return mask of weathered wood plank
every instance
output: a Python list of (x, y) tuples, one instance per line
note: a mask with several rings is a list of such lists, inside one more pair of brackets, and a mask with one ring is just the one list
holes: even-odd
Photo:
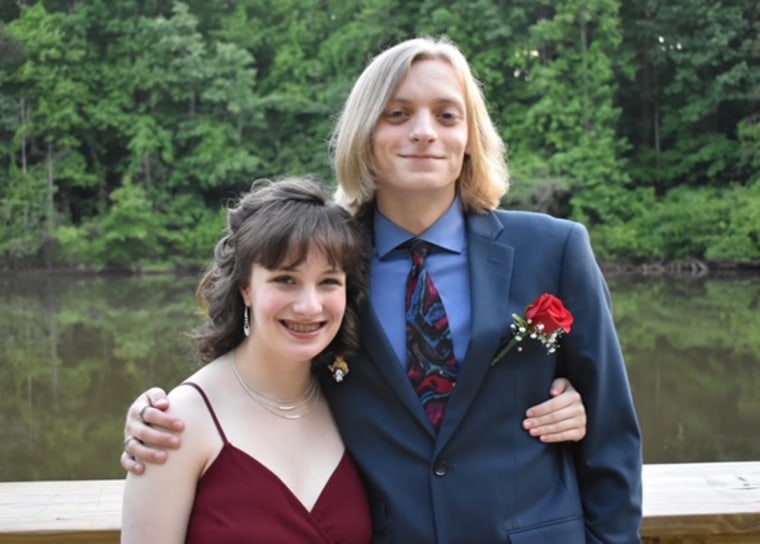
[[(644, 520), (642, 532), (646, 544), (731, 544), (760, 543), (760, 461), (754, 462), (645, 465), (644, 470)], [(117, 543), (119, 539), (123, 480), (91, 480), (87, 481), (0, 482), (0, 543), (32, 544), (67, 543), (83, 544), (100, 543)]]
[(644, 465), (644, 519), (642, 534), (646, 537), (669, 537), (689, 535), (736, 535), (747, 534), (754, 535), (755, 542), (760, 542), (760, 462), (735, 462), (731, 463), (701, 463)]
[(84, 481), (56, 481), (0, 483), (0, 543), (39, 544), (66, 542), (81, 544), (119, 542), (123, 480), (88, 480)]

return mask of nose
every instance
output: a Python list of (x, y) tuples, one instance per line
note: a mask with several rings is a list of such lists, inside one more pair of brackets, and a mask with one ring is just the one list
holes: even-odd
[(434, 122), (434, 117), (432, 112), (423, 109), (417, 112), (414, 116), (411, 124), (410, 139), (416, 142), (428, 142), (434, 140), (436, 137)]
[(296, 299), (293, 304), (293, 311), (301, 315), (308, 316), (316, 314), (320, 312), (322, 307), (319, 295), (315, 288), (305, 287), (300, 290)]

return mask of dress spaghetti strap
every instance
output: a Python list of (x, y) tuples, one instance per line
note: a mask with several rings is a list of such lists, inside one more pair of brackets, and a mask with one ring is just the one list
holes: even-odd
[(228, 441), (220, 423), (210, 402), (207, 396), (201, 387), (197, 384), (193, 382), (187, 381), (180, 385), (186, 385), (194, 387), (199, 393), (203, 399), (213, 420), (222, 439), (224, 444), (228, 444)]

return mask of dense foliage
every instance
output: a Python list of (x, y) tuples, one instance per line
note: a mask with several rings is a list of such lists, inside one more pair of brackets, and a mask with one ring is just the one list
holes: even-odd
[(591, 229), (599, 255), (608, 258), (708, 261), (760, 265), (760, 4), (755, 0), (555, 0), (189, 0), (177, 3), (155, 0), (30, 0), (0, 3), (0, 268), (69, 265), (114, 269), (173, 268), (205, 260), (223, 225), (221, 205), (258, 177), (312, 172), (331, 180), (326, 143), (332, 123), (352, 83), (370, 56), (404, 37), (449, 34), (468, 55), (488, 97), (491, 111), (509, 146), (515, 185), (504, 206), (537, 209), (581, 220)]

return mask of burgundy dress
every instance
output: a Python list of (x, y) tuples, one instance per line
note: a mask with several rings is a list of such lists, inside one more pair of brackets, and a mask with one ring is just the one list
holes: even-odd
[(229, 442), (205, 393), (197, 384), (185, 382), (197, 389), (203, 398), (223, 441), (223, 446), (219, 454), (198, 482), (193, 508), (189, 520), (186, 543), (248, 543), (285, 544), (306, 543), (323, 544), (344, 543), (357, 544), (371, 542), (371, 522), (366, 494), (360, 475), (350, 455), (346, 451), (310, 512), (277, 476), (258, 461)]

